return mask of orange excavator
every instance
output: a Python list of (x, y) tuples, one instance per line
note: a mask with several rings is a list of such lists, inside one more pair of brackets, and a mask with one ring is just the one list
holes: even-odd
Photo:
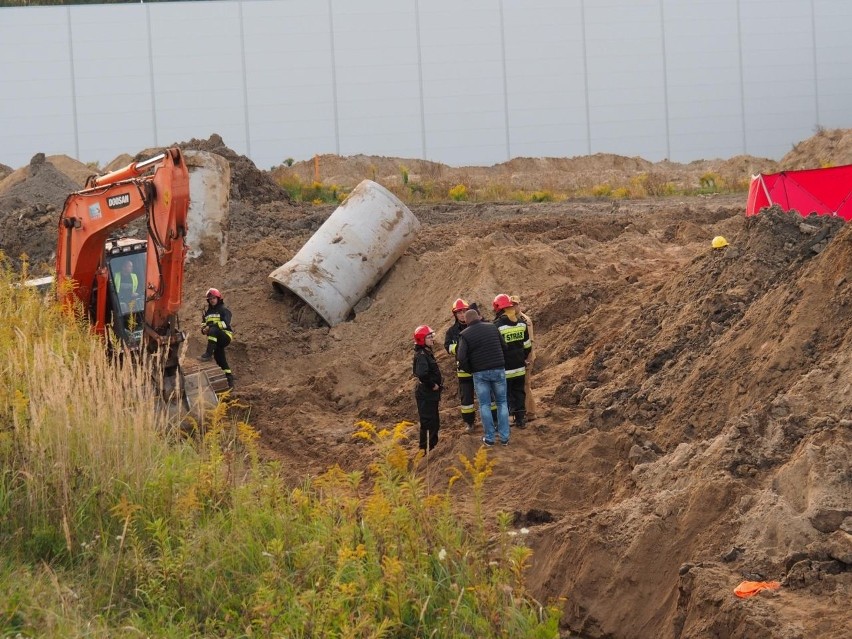
[[(107, 343), (133, 355), (158, 354), (156, 381), (163, 399), (173, 402), (177, 397), (187, 409), (197, 400), (187, 400), (188, 389), (210, 402), (216, 397), (209, 385), (183, 378), (179, 364), (179, 348), (185, 337), (179, 326), (178, 313), (181, 309), (189, 200), (189, 173), (180, 148), (168, 148), (158, 155), (103, 175), (89, 177), (84, 189), (67, 196), (60, 218), (56, 258), (57, 290), (60, 299), (70, 307), (81, 306), (96, 333), (108, 337)], [(146, 238), (123, 237), (116, 234), (132, 222), (145, 218)]]

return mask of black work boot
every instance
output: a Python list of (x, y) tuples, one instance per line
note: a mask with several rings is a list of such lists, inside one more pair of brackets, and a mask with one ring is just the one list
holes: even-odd
[(234, 386), (234, 377), (232, 373), (226, 373), (226, 379), (228, 384), (228, 388), (229, 390), (233, 390)]
[(519, 429), (526, 429), (525, 411), (518, 411), (515, 415), (515, 426)]
[(473, 415), (468, 415), (463, 415), (463, 420), (465, 425), (464, 429), (466, 433), (472, 433), (474, 429), (474, 423), (475, 419)]

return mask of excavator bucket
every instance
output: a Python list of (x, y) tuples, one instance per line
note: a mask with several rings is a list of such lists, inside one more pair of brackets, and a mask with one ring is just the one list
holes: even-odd
[(228, 390), (228, 383), (224, 373), (221, 368), (214, 364), (206, 364), (199, 362), (189, 361), (182, 364), (181, 369), (187, 414), (199, 424), (204, 424), (206, 413), (217, 406), (220, 394)]

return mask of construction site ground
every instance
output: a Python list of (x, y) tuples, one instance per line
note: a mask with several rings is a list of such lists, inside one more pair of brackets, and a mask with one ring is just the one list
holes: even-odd
[[(836, 218), (792, 215), (773, 210), (745, 218), (745, 193), (685, 197), (673, 195), (627, 200), (590, 197), (539, 203), (502, 202), (414, 203), (410, 208), (423, 225), (413, 243), (348, 321), (329, 329), (296, 297), (273, 290), (267, 275), (290, 259), (336, 207), (292, 202), (274, 180), (284, 174), (315, 178), (314, 161), (262, 172), (214, 135), (182, 146), (220, 153), (233, 165), (227, 262), (205, 255), (187, 265), (184, 324), (190, 335), (188, 359), (203, 352), (203, 336), (196, 330), (207, 287), (219, 287), (234, 317), (235, 340), (227, 351), (236, 376), (236, 398), (246, 406), (267, 458), (279, 460), (292, 486), (331, 467), (366, 469), (374, 449), (351, 438), (358, 419), (389, 427), (402, 420), (417, 421), (411, 372), (412, 330), (424, 322), (437, 330), (439, 344), (451, 322), (450, 305), (460, 296), (487, 309), (497, 292), (518, 294), (535, 324), (533, 387), (539, 410), (527, 429), (513, 431), (509, 447), (489, 450), (497, 465), (486, 485), (487, 512), (509, 511), (535, 551), (527, 578), (531, 596), (563, 606), (564, 636), (606, 638), (764, 637), (794, 639), (850, 637), (852, 612), (852, 229)], [(852, 131), (819, 131), (778, 162), (745, 156), (683, 165), (604, 155), (565, 159), (517, 159), (503, 165), (457, 169), (398, 158), (321, 156), (319, 179), (350, 189), (366, 177), (396, 187), (404, 165), (412, 182), (425, 179), (466, 184), (469, 190), (500, 182), (551, 190), (606, 183), (616, 186), (644, 174), (685, 186), (711, 174), (731, 184), (754, 172), (852, 163)], [(88, 168), (67, 156), (38, 156), (25, 168), (0, 167), (0, 249), (16, 262), (26, 252), (35, 275), (54, 253), (58, 214), (67, 193), (81, 187)], [(432, 491), (445, 491), (450, 469), (479, 449), (481, 432), (466, 434), (459, 416), (452, 358), (440, 348), (437, 357), (448, 383), (441, 405), (440, 441), (423, 473)], [(740, 600), (733, 590), (741, 581), (781, 581), (781, 588)], [(714, 251), (711, 238), (724, 235), (731, 245)], [(460, 491), (460, 513), (473, 507)]]

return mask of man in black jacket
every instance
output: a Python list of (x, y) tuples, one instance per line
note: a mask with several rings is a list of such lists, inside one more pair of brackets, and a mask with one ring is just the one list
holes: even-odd
[(482, 321), (478, 311), (471, 309), (465, 313), (466, 328), (461, 332), (457, 352), (457, 358), (460, 369), (472, 374), (485, 434), (482, 441), (487, 446), (493, 446), (495, 442), (495, 426), (490, 408), (492, 397), (497, 404), (497, 431), (501, 444), (508, 445), (509, 439), (509, 415), (508, 411), (505, 363), (505, 345), (496, 326), (488, 322)]
[(416, 327), (414, 334), (415, 352), (413, 359), (413, 374), (419, 381), (415, 390), (415, 395), (420, 423), (419, 448), (427, 452), (435, 447), (438, 442), (438, 432), (440, 428), (439, 405), (442, 387), (442, 374), (432, 350), (434, 342), (434, 332), (427, 324)]

